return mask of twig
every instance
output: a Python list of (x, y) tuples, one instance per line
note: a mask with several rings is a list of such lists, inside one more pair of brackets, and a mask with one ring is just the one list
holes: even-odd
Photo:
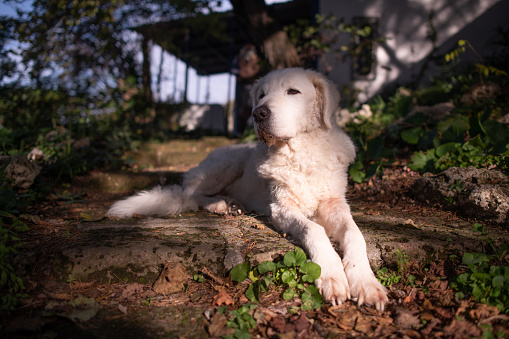
[(496, 320), (505, 320), (505, 321), (509, 320), (509, 316), (505, 315), (495, 315), (497, 316), (492, 316), (487, 318), (480, 321), (479, 324), (482, 324), (489, 323)]
[(228, 284), (229, 279), (226, 279), (218, 277), (213, 273), (205, 267), (202, 269), (202, 273), (207, 275), (213, 280), (217, 283), (223, 285)]

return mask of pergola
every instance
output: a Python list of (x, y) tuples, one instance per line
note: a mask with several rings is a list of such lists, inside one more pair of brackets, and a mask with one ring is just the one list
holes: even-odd
[[(142, 25), (133, 29), (143, 35), (145, 42), (149, 40), (158, 45), (164, 50), (178, 58), (197, 71), (198, 75), (203, 76), (231, 72), (233, 59), (243, 46), (253, 41), (243, 23), (230, 11), (207, 14), (199, 14), (189, 17), (168, 21)], [(313, 0), (296, 0), (283, 3), (277, 3), (267, 7), (282, 26), (294, 23), (300, 19), (313, 20), (315, 11), (312, 10)], [(186, 69), (185, 91), (187, 92), (187, 73)], [(149, 60), (146, 54), (143, 60)]]

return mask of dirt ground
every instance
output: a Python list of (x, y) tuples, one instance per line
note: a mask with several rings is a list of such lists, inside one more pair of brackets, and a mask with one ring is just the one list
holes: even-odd
[[(153, 145), (139, 154), (126, 155), (134, 158), (134, 165), (124, 173), (112, 173), (94, 172), (80, 178), (71, 186), (57, 190), (46, 200), (30, 208), (27, 222), (31, 230), (23, 234), (24, 247), (19, 252), (37, 250), (37, 258), (30, 258), (31, 265), (23, 265), (23, 256), (17, 256), (19, 267), (30, 267), (19, 274), (25, 279), (26, 296), (15, 311), (1, 316), (0, 331), (2, 338), (179, 338), (242, 337), (241, 333), (227, 326), (228, 320), (234, 320), (232, 312), (249, 302), (243, 294), (249, 285), (233, 283), (227, 276), (216, 276), (205, 268), (196, 280), (190, 274), (180, 291), (170, 294), (158, 294), (152, 288), (153, 281), (130, 282), (112, 275), (110, 282), (63, 280), (56, 276), (50, 266), (53, 258), (62, 250), (87, 241), (82, 230), (75, 226), (77, 222), (101, 220), (112, 202), (134, 190), (158, 183), (177, 182), (181, 173), (195, 165), (214, 147), (233, 142), (224, 138), (204, 140), (179, 142), (168, 145)], [(256, 324), (247, 336), (265, 338), (339, 338), (362, 337), (385, 338), (486, 338), (509, 337), (509, 316), (500, 313), (498, 309), (469, 299), (459, 300), (451, 286), (452, 279), (467, 268), (461, 264), (461, 252), (456, 256), (428, 262), (402, 260), (400, 266), (388, 268), (402, 279), (389, 287), (389, 303), (383, 313), (351, 301), (337, 307), (327, 304), (316, 310), (302, 311), (300, 298), (286, 301), (281, 298), (282, 289), (276, 286), (261, 295), (259, 304), (249, 313)], [(454, 214), (418, 204), (407, 195), (408, 186), (419, 176), (397, 164), (388, 170), (383, 178), (351, 186), (349, 196), (355, 214), (374, 215), (390, 210), (404, 218), (417, 220), (419, 215), (431, 215), (446, 223), (460, 218)], [(501, 231), (507, 244), (509, 235)], [(227, 216), (233, 220), (241, 216)]]

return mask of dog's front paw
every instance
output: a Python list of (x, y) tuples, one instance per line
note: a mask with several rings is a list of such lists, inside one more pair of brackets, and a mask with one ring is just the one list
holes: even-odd
[(354, 279), (349, 279), (350, 285), (350, 291), (352, 298), (357, 300), (358, 305), (367, 304), (375, 307), (379, 311), (383, 311), (388, 301), (386, 289), (375, 277), (370, 270), (367, 274), (361, 274), (357, 275)]
[(343, 269), (337, 269), (325, 271), (322, 268), (322, 273), (319, 279), (315, 280), (315, 285), (317, 286), (325, 301), (328, 301), (332, 303), (332, 305), (339, 305), (341, 304), (350, 298), (349, 284)]

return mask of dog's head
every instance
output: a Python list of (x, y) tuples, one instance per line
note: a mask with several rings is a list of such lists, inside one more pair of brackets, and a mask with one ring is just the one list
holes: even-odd
[(323, 75), (314, 71), (297, 68), (290, 68), (273, 71), (256, 82), (251, 92), (254, 124), (257, 137), (269, 146), (273, 145), (279, 140), (288, 140), (303, 132), (307, 132), (319, 128), (331, 129), (333, 125), (332, 118), (338, 106), (339, 94), (334, 84)]

